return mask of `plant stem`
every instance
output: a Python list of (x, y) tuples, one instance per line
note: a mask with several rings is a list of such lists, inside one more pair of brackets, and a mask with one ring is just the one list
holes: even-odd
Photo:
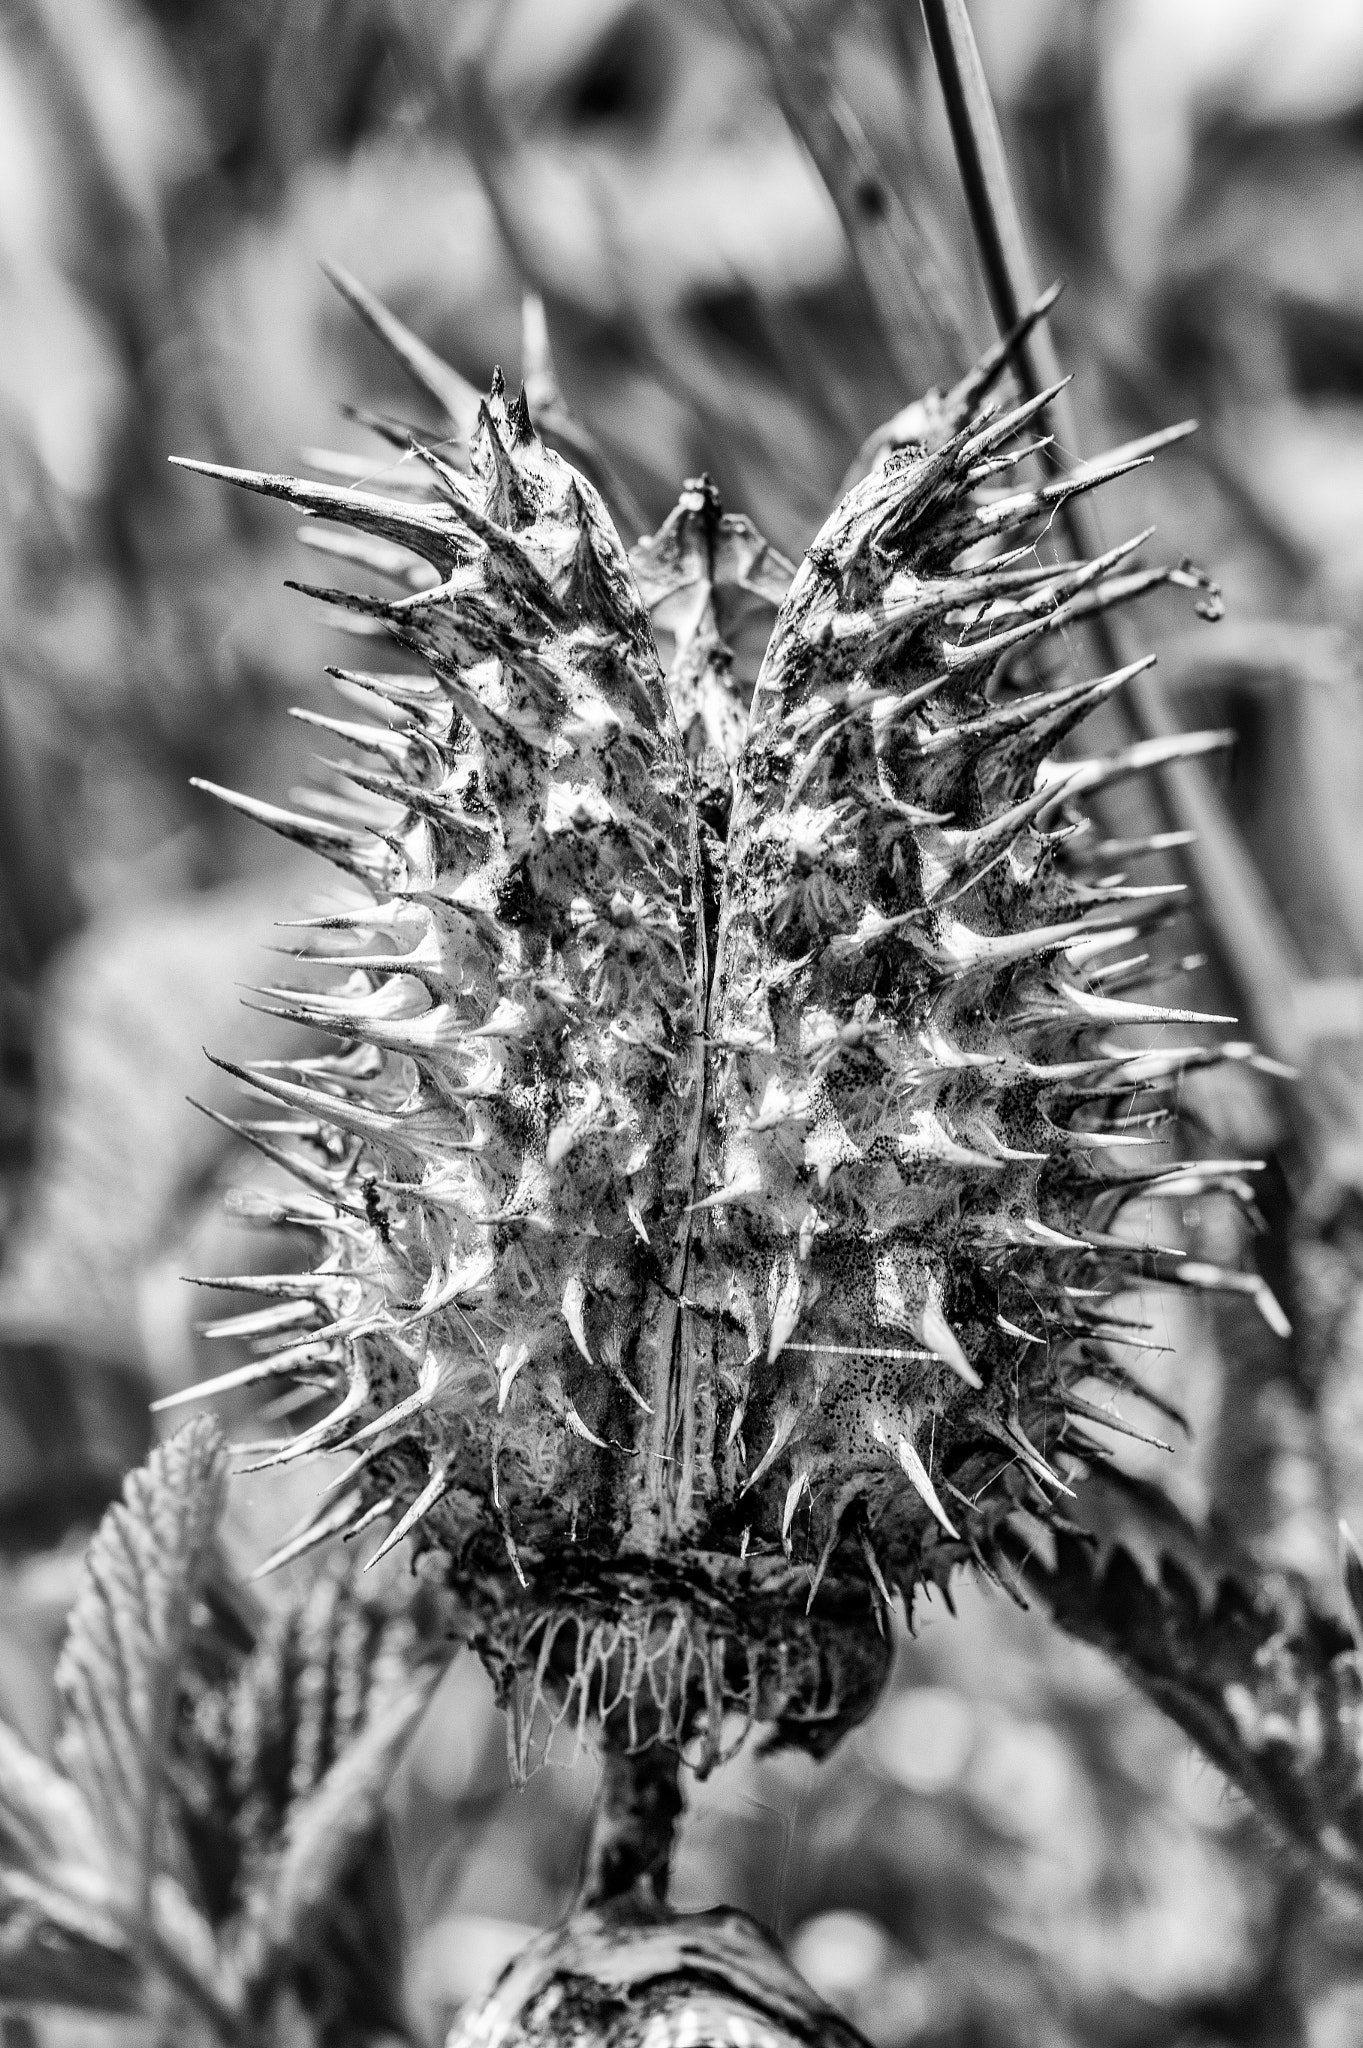
[[(1297, 991), (1308, 978), (1304, 964), (1218, 790), (1199, 762), (1181, 760), (1155, 773), (1160, 803), (1169, 824), (1196, 834), (1184, 857), (1224, 971), (1258, 1043), (1277, 1061), (1296, 1067), (1310, 1055), (1302, 1031)], [(920, 0), (928, 39), (940, 83), (986, 284), (1000, 333), (1007, 333), (1037, 296), (1036, 281), (997, 121), (964, 0)], [(1164, 738), (1181, 730), (1157, 678), (1148, 670), (1132, 680), (1120, 702), (1140, 739)], [(1015, 367), (1026, 396), (1033, 396), (1059, 378), (1053, 347), (1043, 325), (1014, 350)], [(1312, 1181), (1321, 1175), (1323, 1147), (1311, 1089), (1287, 1090), (1284, 1103), (1310, 1164)], [(1087, 501), (1074, 497), (1059, 509), (1071, 551), (1084, 558), (1100, 547)], [(1057, 439), (1041, 458), (1054, 473), (1060, 469), (1057, 445), (1077, 453), (1078, 441), (1067, 393), (1061, 392), (1049, 405)], [(1091, 626), (1100, 657), (1109, 670), (1127, 665), (1120, 627), (1110, 614), (1098, 614)]]
[(660, 1744), (631, 1755), (608, 1746), (604, 1749), (602, 1775), (577, 1903), (578, 1910), (633, 1894), (646, 1904), (666, 1902), (674, 1834), (683, 1806), (676, 1753)]
[[(963, 0), (921, 0), (927, 37), (945, 103), (954, 149), (990, 302), (1000, 333), (1006, 335), (1039, 294), (1019, 211), (1012, 190), (1001, 133), (979, 60)], [(1012, 353), (1017, 373), (1029, 396), (1059, 381), (1060, 368), (1048, 328), (1044, 322), (1015, 344)], [(1070, 500), (1061, 510), (1067, 524), (1076, 505)], [(1046, 450), (1052, 468), (1059, 466), (1054, 450)], [(1064, 394), (1050, 409), (1058, 413), (1064, 406)]]

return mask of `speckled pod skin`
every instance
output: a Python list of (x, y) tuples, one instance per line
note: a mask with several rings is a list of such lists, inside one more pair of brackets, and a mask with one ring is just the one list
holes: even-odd
[(634, 1909), (579, 1913), (564, 1926), (536, 1937), (509, 1967), (491, 1995), (458, 2019), (447, 2048), (698, 2048), (712, 2043), (731, 2048), (865, 2048), (864, 2037), (815, 1995), (786, 1961), (772, 1936), (741, 1914), (722, 1910), (679, 1917)]
[[(1001, 415), (987, 400), (1004, 360), (998, 352), (953, 393), (924, 402), (919, 440), (884, 451), (831, 516), (796, 573), (697, 482), (661, 531), (628, 557), (594, 488), (540, 440), (524, 401), (450, 399), (452, 456), (417, 447), (399, 494), (220, 471), (326, 521), (325, 546), (398, 586), (395, 598), (325, 594), (419, 660), (399, 673), (334, 672), (367, 721), (323, 720), (358, 756), (311, 816), (232, 799), (345, 868), (364, 892), (309, 935), (325, 986), (269, 991), (283, 1012), (342, 1041), (334, 1057), (242, 1075), (276, 1107), (248, 1136), (291, 1168), (302, 1192), (264, 1207), (319, 1231), (325, 1250), (314, 1272), (252, 1283), (268, 1305), (233, 1324), (263, 1355), (228, 1381), (296, 1375), (322, 1412), (269, 1455), (352, 1454), (310, 1531), (286, 1552), (371, 1524), (450, 1589), (515, 1712), (515, 1755), (528, 1758), (538, 1708), (606, 1723), (617, 1746), (690, 1745), (703, 1764), (753, 1720), (818, 1750), (870, 1707), (886, 1672), (883, 1603), (972, 1559), (988, 1568), (1001, 1521), (1053, 1517), (1088, 1448), (1081, 1381), (1125, 1377), (1104, 1346), (1127, 1333), (1110, 1299), (1138, 1278), (1247, 1289), (1277, 1315), (1256, 1276), (1212, 1272), (1112, 1228), (1132, 1194), (1241, 1185), (1226, 1162), (1128, 1171), (1181, 1071), (1226, 1049), (1132, 1049), (1120, 1027), (1191, 1016), (1137, 1000), (1142, 934), (1170, 897), (1086, 862), (1079, 796), (1209, 737), (1092, 761), (1054, 752), (1124, 676), (1040, 689), (1015, 674), (1040, 638), (1184, 573), (1129, 568), (1134, 541), (1089, 564), (1045, 565), (1033, 546), (1058, 500), (1143, 460), (1139, 450), (1038, 490), (1009, 483), (1035, 404)], [(749, 715), (717, 623), (724, 588), (778, 608)]]

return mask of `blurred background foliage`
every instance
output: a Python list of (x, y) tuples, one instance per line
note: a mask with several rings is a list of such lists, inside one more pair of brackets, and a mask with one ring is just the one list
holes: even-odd
[[(323, 902), (326, 877), (188, 786), (192, 774), (278, 798), (307, 770), (310, 735), (286, 711), (311, 702), (335, 636), (282, 580), (310, 574), (277, 516), (170, 470), (173, 451), (280, 469), (319, 443), (382, 465), (340, 399), (405, 413), (413, 399), (317, 267), (339, 261), (475, 382), (520, 368), (522, 291), (543, 295), (561, 389), (610, 455), (651, 528), (701, 469), (788, 554), (807, 546), (867, 433), (992, 333), (919, 20), (908, 0), (805, 0), (801, 47), (868, 136), (941, 284), (887, 333), (855, 269), (834, 207), (720, 0), (3, 0), (0, 37), (0, 1710), (38, 1744), (51, 1723), (50, 1672), (83, 1540), (150, 1438), (147, 1404), (205, 1372), (188, 1272), (233, 1272), (280, 1255), (243, 1234), (223, 1193), (247, 1169), (185, 1096), (225, 1103), (199, 1047), (241, 1060), (282, 1042), (239, 991), (269, 978), (272, 922)], [(978, 0), (973, 10), (1043, 275), (1070, 279), (1054, 321), (1087, 452), (1196, 412), (1203, 432), (1114, 494), (1123, 532), (1157, 519), (1167, 553), (1192, 552), (1225, 587), (1229, 617), (1210, 633), (1167, 600), (1141, 622), (1182, 717), (1238, 733), (1226, 790), (1284, 948), (1302, 1094), (1237, 1067), (1198, 1086), (1195, 1108), (1220, 1150), (1265, 1157), (1259, 1262), (1295, 1321), (1288, 1341), (1236, 1306), (1162, 1317), (1156, 1381), (1195, 1425), (1172, 1459), (1134, 1450), (1192, 1517), (1339, 1605), (1333, 1527), (1342, 1512), (1363, 1529), (1363, 719), (1363, 15), (1355, 0)], [(1287, 1865), (1244, 1804), (1108, 1667), (996, 1593), (963, 1587), (958, 1621), (926, 1606), (881, 1713), (825, 1766), (749, 1755), (696, 1791), (675, 1882), (678, 1904), (739, 1903), (782, 1931), (803, 1970), (880, 2044), (1363, 2043), (1363, 1942), (1356, 1918)], [(415, 2024), (429, 2043), (531, 1928), (562, 1913), (574, 1888), (594, 1774), (586, 1759), (511, 1791), (488, 1685), (465, 1657), (439, 1692), (393, 1799)], [(236, 1485), (232, 1541), (248, 1566), (296, 1515), (312, 1476)], [(1212, 1257), (1237, 1225), (1209, 1202), (1171, 1224)], [(1168, 936), (1169, 958), (1222, 952), (1192, 912)], [(41, 2031), (61, 2042), (91, 2027), (53, 2017)], [(1209, 1008), (1237, 1006), (1203, 966)]]

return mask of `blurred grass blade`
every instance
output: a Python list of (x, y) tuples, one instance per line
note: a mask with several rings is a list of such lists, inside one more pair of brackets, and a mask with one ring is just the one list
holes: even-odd
[(896, 189), (832, 74), (827, 43), (818, 36), (804, 10), (790, 0), (727, 0), (730, 15), (742, 36), (763, 60), (783, 115), (812, 160), (833, 201), (887, 347), (898, 372), (915, 392), (924, 380), (924, 372), (957, 371), (975, 355), (927, 234)]

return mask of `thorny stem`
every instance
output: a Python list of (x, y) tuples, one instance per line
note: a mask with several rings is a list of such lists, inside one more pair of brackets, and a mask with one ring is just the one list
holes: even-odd
[[(1096, 1541), (1082, 1531), (1056, 1532), (1052, 1560), (1010, 1531), (1000, 1546), (1013, 1571), (1065, 1632), (1103, 1651), (1243, 1790), (1289, 1848), (1319, 1872), (1363, 1897), (1363, 1664), (1347, 1632), (1294, 1583), (1220, 1561), (1212, 1544), (1151, 1489), (1115, 1474), (1091, 1473), (1083, 1491), (1086, 1517), (1110, 1533)], [(1112, 1529), (1134, 1531), (1139, 1558)]]
[(646, 1903), (661, 1905), (666, 1901), (674, 1836), (683, 1805), (676, 1753), (659, 1743), (641, 1752), (630, 1753), (605, 1745), (602, 1775), (575, 1911), (634, 1894)]

